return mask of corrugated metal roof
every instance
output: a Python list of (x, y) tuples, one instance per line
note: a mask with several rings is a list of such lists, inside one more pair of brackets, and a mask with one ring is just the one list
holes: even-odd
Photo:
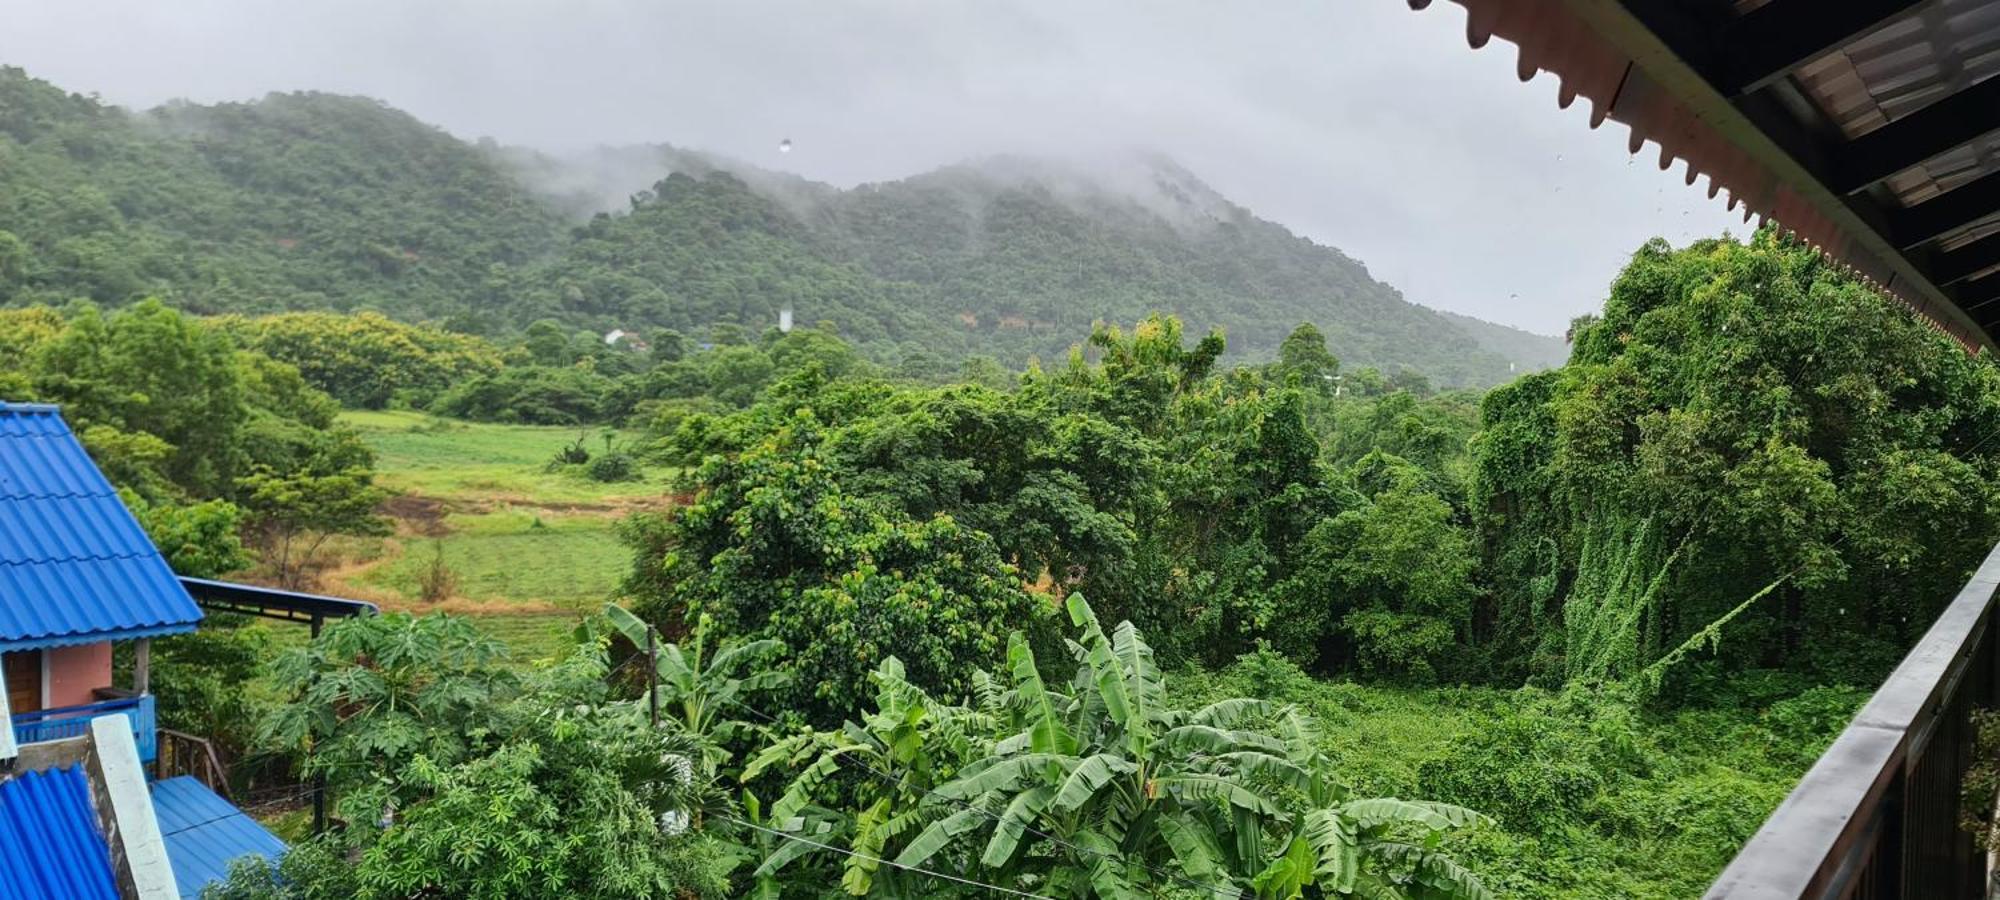
[(288, 847), (258, 823), (192, 777), (182, 776), (155, 782), (152, 787), (153, 802), (177, 883), (184, 898), (197, 898), (204, 886), (227, 876), (230, 862), (250, 854), (273, 860), (285, 853)]
[[(1798, 172), (1781, 169), (1743, 149), (1739, 135), (1726, 135), (1683, 99), (1684, 85), (1667, 85), (1599, 30), (1602, 23), (1578, 12), (1593, 5), (1565, 0), (1452, 0), (1467, 9), (1467, 43), (1478, 49), (1497, 36), (1518, 45), (1517, 74), (1525, 82), (1542, 70), (1559, 77), (1559, 102), (1565, 109), (1581, 96), (1592, 104), (1591, 127), (1612, 118), (1630, 127), (1629, 149), (1636, 154), (1648, 140), (1659, 145), (1661, 170), (1683, 160), (1688, 185), (1706, 175), (1710, 197), (1726, 189), (1731, 210), (1742, 203), (1746, 222), (1753, 214), (1778, 224), (1869, 283), (1893, 295), (1971, 349), (1985, 338), (1961, 311), (1945, 309), (1936, 296), (1899, 278), (1897, 264), (1908, 262), (1874, 241), (1860, 239), (1852, 224), (1827, 213), (1826, 198), (1804, 192)], [(1812, 103), (1849, 135), (1865, 134), (1989, 76), (2000, 63), (2000, 7), (1989, 0), (1932, 0), (1911, 24), (1894, 24), (1800, 67), (1798, 80)], [(1992, 171), (1999, 144), (1987, 142), (1945, 153), (1896, 174), (1887, 183), (1903, 207)], [(1413, 9), (1427, 8), (1434, 0), (1406, 0)]]
[(80, 764), (65, 768), (29, 772), (0, 783), (0, 900), (45, 900), (49, 898), (75, 898), (79, 900), (116, 900), (118, 894), (110, 855), (91, 805), (89, 784)]
[(0, 403), (0, 598), (0, 647), (25, 648), (192, 631), (202, 614), (53, 406)]
[[(1846, 138), (1861, 137), (2000, 73), (2000, 5), (1987, 0), (1935, 0), (1859, 39), (1831, 51), (1802, 67), (1795, 77), (1804, 92)], [(1890, 176), (1884, 184), (1898, 207), (1906, 208), (2000, 170), (2000, 133), (1950, 149)], [(1990, 217), (1939, 241), (1940, 249), (1951, 250), (1993, 232), (2000, 218)]]

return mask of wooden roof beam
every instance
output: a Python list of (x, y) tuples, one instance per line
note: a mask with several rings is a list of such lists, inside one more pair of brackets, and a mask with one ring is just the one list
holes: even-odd
[(1711, 79), (1725, 96), (1737, 96), (1754, 91), (1790, 73), (1794, 69), (1833, 48), (1847, 44), (1926, 2), (1922, 0), (1844, 0), (1835, 4), (1822, 0), (1775, 0), (1723, 26), (1716, 38), (1720, 46), (1718, 77)]
[(1897, 243), (1904, 248), (1910, 248), (1970, 224), (2000, 210), (2000, 172), (1994, 172), (1911, 207), (1891, 212), (1889, 226)]
[(2000, 78), (1990, 78), (1848, 142), (1835, 152), (1844, 160), (1828, 186), (1839, 193), (1856, 193), (1895, 173), (1978, 138), (2000, 126)]
[(1956, 249), (1938, 254), (1929, 269), (1936, 284), (1944, 285), (1965, 279), (1974, 274), (1995, 266), (2000, 266), (2000, 232), (1976, 240)]
[(1958, 301), (1962, 308), (1970, 312), (1975, 309), (1981, 310), (1981, 318), (1989, 318), (2000, 315), (2000, 273), (1994, 273), (1960, 285), (1956, 295)]

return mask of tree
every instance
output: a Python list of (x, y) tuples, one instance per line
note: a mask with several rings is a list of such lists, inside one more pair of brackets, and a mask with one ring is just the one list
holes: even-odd
[(1339, 374), (1339, 360), (1327, 349), (1324, 335), (1309, 321), (1297, 327), (1280, 343), (1277, 362), (1274, 369), (1280, 380), (1314, 393), (1333, 394), (1332, 380)]
[(406, 324), (372, 312), (344, 315), (327, 312), (295, 312), (254, 318), (226, 317), (216, 323), (246, 346), (273, 359), (296, 366), (307, 383), (352, 407), (381, 408), (398, 399), (421, 407), (449, 388), (472, 378), (495, 374), (501, 367), (499, 350), (479, 338), (453, 333), (431, 326)]
[[(1356, 465), (1358, 480), (1368, 501), (1315, 525), (1305, 540), (1304, 560), (1297, 568), (1298, 576), (1283, 590), (1319, 600), (1321, 652), (1351, 653), (1364, 672), (1426, 681), (1435, 678), (1459, 646), (1460, 633), (1469, 623), (1476, 592), (1472, 579), (1477, 563), (1468, 531), (1457, 523), (1453, 507), (1428, 489), (1423, 471), (1403, 461), (1377, 453)], [(1314, 610), (1310, 600), (1300, 599), (1292, 608)]]
[(293, 590), (306, 586), (313, 575), (312, 567), (327, 539), (337, 534), (369, 535), (389, 533), (388, 523), (375, 510), (390, 494), (372, 483), (372, 475), (365, 469), (351, 467), (328, 472), (302, 471), (283, 473), (262, 469), (238, 480), (245, 508), (251, 514), (251, 526), (280, 584)]
[(837, 715), (863, 693), (873, 661), (894, 652), (903, 657), (913, 682), (935, 690), (962, 691), (980, 661), (998, 659), (1005, 628), (1034, 618), (1036, 603), (1022, 588), (1020, 572), (1001, 558), (990, 537), (941, 514), (917, 519), (885, 503), (849, 493), (823, 459), (822, 440), (810, 418), (803, 416), (734, 459), (713, 456), (689, 479), (695, 499), (663, 515), (636, 517), (622, 531), (638, 552), (625, 590), (640, 600), (639, 613), (675, 636), (678, 624), (710, 615), (722, 634), (750, 640), (775, 639), (795, 650), (781, 665), (793, 674), (789, 705), (818, 720)]
[(219, 500), (186, 505), (153, 505), (129, 490), (121, 492), (121, 498), (139, 521), (151, 541), (177, 575), (199, 578), (215, 578), (251, 565), (256, 560), (243, 546), (240, 535), (243, 511), (234, 504)]
[(1488, 397), (1472, 509), (1480, 511), (1490, 558), (1503, 576), (1498, 634), (1537, 636), (1542, 675), (1629, 678), (1713, 623), (1731, 622), (1721, 650), (1730, 666), (1832, 665), (1841, 679), (1874, 681), (1913, 641), (2000, 532), (2000, 449), (1983, 440), (2000, 428), (2000, 373), (1798, 244), (1763, 230), (1746, 244), (1724, 238), (1675, 250), (1658, 240), (1644, 246), (1614, 284), (1601, 320), (1579, 322), (1571, 364)]
[(755, 731), (742, 725), (741, 712), (769, 716), (748, 703), (756, 696), (782, 687), (791, 679), (788, 672), (768, 668), (758, 671), (754, 667), (767, 664), (784, 652), (784, 645), (773, 639), (723, 646), (708, 654), (706, 645), (714, 629), (711, 622), (698, 623), (692, 634), (692, 643), (685, 650), (676, 643), (656, 644), (659, 638), (652, 626), (620, 606), (609, 604), (604, 613), (614, 628), (638, 649), (652, 648), (658, 657), (653, 680), (649, 685), (681, 731), (702, 744), (702, 759), (710, 774), (732, 757), (726, 745)]
[(72, 427), (108, 426), (129, 433), (147, 433), (164, 442), (168, 451), (158, 462), (160, 474), (170, 482), (202, 497), (226, 493), (243, 460), (235, 441), (249, 413), (229, 338), (151, 299), (106, 317), (90, 306), (73, 315), (61, 333), (41, 346), (35, 360), (37, 393), (63, 406)]

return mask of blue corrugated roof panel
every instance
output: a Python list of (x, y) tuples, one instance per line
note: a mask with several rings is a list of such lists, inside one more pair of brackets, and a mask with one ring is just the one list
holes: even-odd
[(0, 598), (0, 648), (20, 649), (159, 635), (193, 630), (202, 613), (53, 406), (0, 403)]
[(153, 783), (152, 796), (156, 815), (179, 890), (184, 898), (197, 898), (205, 885), (227, 877), (230, 862), (250, 854), (274, 861), (286, 852), (287, 846), (258, 823), (192, 777), (180, 776)]
[(0, 900), (45, 900), (49, 898), (75, 898), (79, 900), (116, 900), (118, 893), (108, 848), (91, 805), (89, 784), (80, 764), (68, 767), (29, 772), (0, 783)]

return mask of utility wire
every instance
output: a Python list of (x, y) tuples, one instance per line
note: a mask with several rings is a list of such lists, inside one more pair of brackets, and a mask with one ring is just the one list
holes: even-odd
[(1055, 900), (1047, 896), (991, 884), (864, 854), (755, 824), (725, 815), (716, 815), (720, 819), (766, 834), (881, 865), (886, 865), (916, 874), (945, 880), (997, 893), (1036, 900)]

